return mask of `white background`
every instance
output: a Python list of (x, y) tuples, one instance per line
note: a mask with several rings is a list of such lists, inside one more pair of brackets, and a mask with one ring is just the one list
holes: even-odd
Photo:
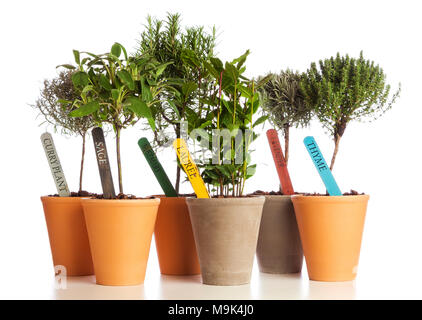
[[(418, 1), (207, 1), (16, 1), (1, 1), (0, 20), (1, 165), (0, 264), (0, 298), (70, 298), (73, 293), (79, 298), (164, 298), (168, 297), (249, 298), (422, 298), (420, 288), (422, 284), (421, 231), (422, 214), (419, 202), (421, 177), (420, 164), (421, 73), (421, 7)], [(45, 129), (38, 126), (41, 120), (30, 106), (36, 99), (44, 79), (56, 76), (56, 65), (73, 62), (72, 49), (105, 53), (116, 40), (132, 52), (147, 14), (164, 18), (167, 11), (182, 13), (184, 25), (217, 25), (219, 32), (217, 52), (225, 61), (237, 57), (247, 49), (252, 50), (247, 62), (247, 72), (250, 77), (290, 67), (304, 72), (311, 62), (334, 55), (337, 51), (355, 56), (363, 49), (365, 56), (381, 65), (394, 89), (400, 81), (403, 88), (401, 97), (391, 111), (375, 123), (353, 123), (346, 129), (333, 174), (344, 192), (352, 188), (371, 195), (364, 234), (358, 278), (355, 282), (343, 284), (322, 284), (307, 281), (306, 271), (300, 276), (273, 278), (259, 275), (255, 267), (251, 286), (232, 288), (213, 288), (202, 286), (197, 278), (184, 282), (160, 277), (155, 250), (152, 245), (145, 286), (131, 288), (110, 289), (87, 284), (93, 279), (75, 281), (76, 290), (68, 295), (54, 291), (52, 265), (46, 228), (39, 196), (56, 192), (39, 139)], [(324, 192), (323, 186), (301, 142), (306, 135), (314, 135), (327, 159), (331, 157), (333, 142), (315, 121), (309, 129), (292, 131), (290, 171), (295, 190)], [(145, 134), (138, 126), (123, 132), (122, 155), (125, 192), (145, 196), (161, 192), (135, 142)], [(258, 165), (257, 174), (247, 183), (247, 191), (276, 189), (278, 184), (268, 146), (263, 134), (256, 146), (255, 160)], [(54, 134), (56, 145), (71, 190), (77, 190), (80, 158), (80, 140)], [(101, 190), (91, 140), (88, 142), (84, 188), (94, 193)], [(175, 176), (174, 153), (169, 150), (158, 155), (173, 181)], [(114, 159), (114, 140), (111, 134), (107, 137), (110, 158)], [(182, 191), (191, 192), (190, 186), (184, 183)], [(112, 171), (117, 172), (114, 160)]]

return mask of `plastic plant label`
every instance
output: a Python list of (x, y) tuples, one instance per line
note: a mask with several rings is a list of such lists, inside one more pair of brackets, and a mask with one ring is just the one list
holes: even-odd
[(112, 199), (116, 197), (115, 194), (114, 186), (110, 167), (108, 155), (105, 141), (104, 134), (102, 128), (97, 127), (92, 130), (92, 134), (96, 156), (103, 192), (103, 197), (106, 199)]
[(46, 132), (41, 135), (41, 141), (49, 164), (50, 168), (58, 193), (60, 197), (69, 197), (70, 193), (65, 177), (58, 155), (51, 134)]
[(282, 190), (284, 195), (290, 195), (294, 194), (294, 191), (289, 174), (281, 147), (277, 132), (275, 129), (269, 129), (266, 133), (274, 161), (278, 176), (281, 184)]
[(309, 136), (304, 139), (304, 143), (309, 154), (326, 188), (329, 195), (332, 196), (341, 196), (342, 194), (333, 176), (331, 171), (324, 158), (315, 140), (312, 136)]
[(146, 138), (142, 138), (138, 140), (138, 144), (146, 159), (149, 165), (160, 185), (164, 193), (167, 197), (176, 197), (178, 196), (166, 173), (163, 168), (151, 146), (149, 142)]
[(197, 198), (210, 198), (204, 182), (199, 171), (190, 154), (185, 141), (179, 138), (173, 141), (173, 145), (182, 166), (190, 181), (195, 193), (197, 196)]

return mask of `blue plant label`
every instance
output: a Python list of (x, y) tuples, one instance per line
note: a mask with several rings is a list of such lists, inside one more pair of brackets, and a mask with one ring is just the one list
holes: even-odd
[(341, 196), (342, 194), (335, 180), (333, 175), (322, 154), (315, 140), (312, 136), (309, 136), (304, 139), (304, 143), (307, 150), (326, 188), (329, 195), (332, 196)]

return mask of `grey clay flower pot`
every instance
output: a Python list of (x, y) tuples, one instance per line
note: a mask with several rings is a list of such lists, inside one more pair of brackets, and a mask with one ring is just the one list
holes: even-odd
[(189, 209), (196, 246), (198, 253), (203, 283), (211, 285), (235, 285), (248, 284), (250, 280), (261, 218), (265, 197), (244, 198), (219, 198), (205, 199), (187, 198), (187, 204)]
[(301, 271), (303, 260), (303, 252), (291, 196), (275, 196), (265, 196), (266, 199), (263, 210), (258, 241), (257, 248), (257, 259), (260, 271), (266, 273), (284, 274), (287, 273), (297, 273)]

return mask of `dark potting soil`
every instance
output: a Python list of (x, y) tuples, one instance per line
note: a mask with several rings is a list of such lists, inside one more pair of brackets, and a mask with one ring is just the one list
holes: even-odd
[[(76, 192), (71, 192), (70, 197), (94, 197), (98, 196), (98, 194), (92, 193), (85, 191), (80, 191)], [(48, 195), (48, 197), (59, 197), (59, 194), (55, 194), (53, 195)]]
[[(365, 193), (360, 193), (352, 189), (348, 192), (343, 193), (343, 196), (347, 196), (360, 195), (365, 195)], [(318, 193), (314, 192), (316, 193), (302, 193), (302, 195), (307, 196), (330, 196), (326, 193), (327, 194), (322, 194)]]
[(115, 198), (111, 199), (105, 199), (103, 195), (101, 194), (96, 195), (91, 198), (93, 198), (97, 199), (112, 200), (130, 200), (149, 199), (153, 199), (157, 198), (153, 196), (145, 197), (138, 197), (134, 195), (128, 194), (119, 193)]
[[(268, 192), (260, 190), (258, 190), (253, 193), (247, 195), (249, 196), (266, 195), (285, 195), (280, 191), (272, 191)], [(330, 196), (327, 194), (323, 194), (314, 192), (314, 193), (297, 192), (293, 193), (296, 195), (315, 196)], [(352, 189), (348, 192), (343, 193), (343, 196), (358, 195), (363, 195), (366, 193), (360, 193)]]

